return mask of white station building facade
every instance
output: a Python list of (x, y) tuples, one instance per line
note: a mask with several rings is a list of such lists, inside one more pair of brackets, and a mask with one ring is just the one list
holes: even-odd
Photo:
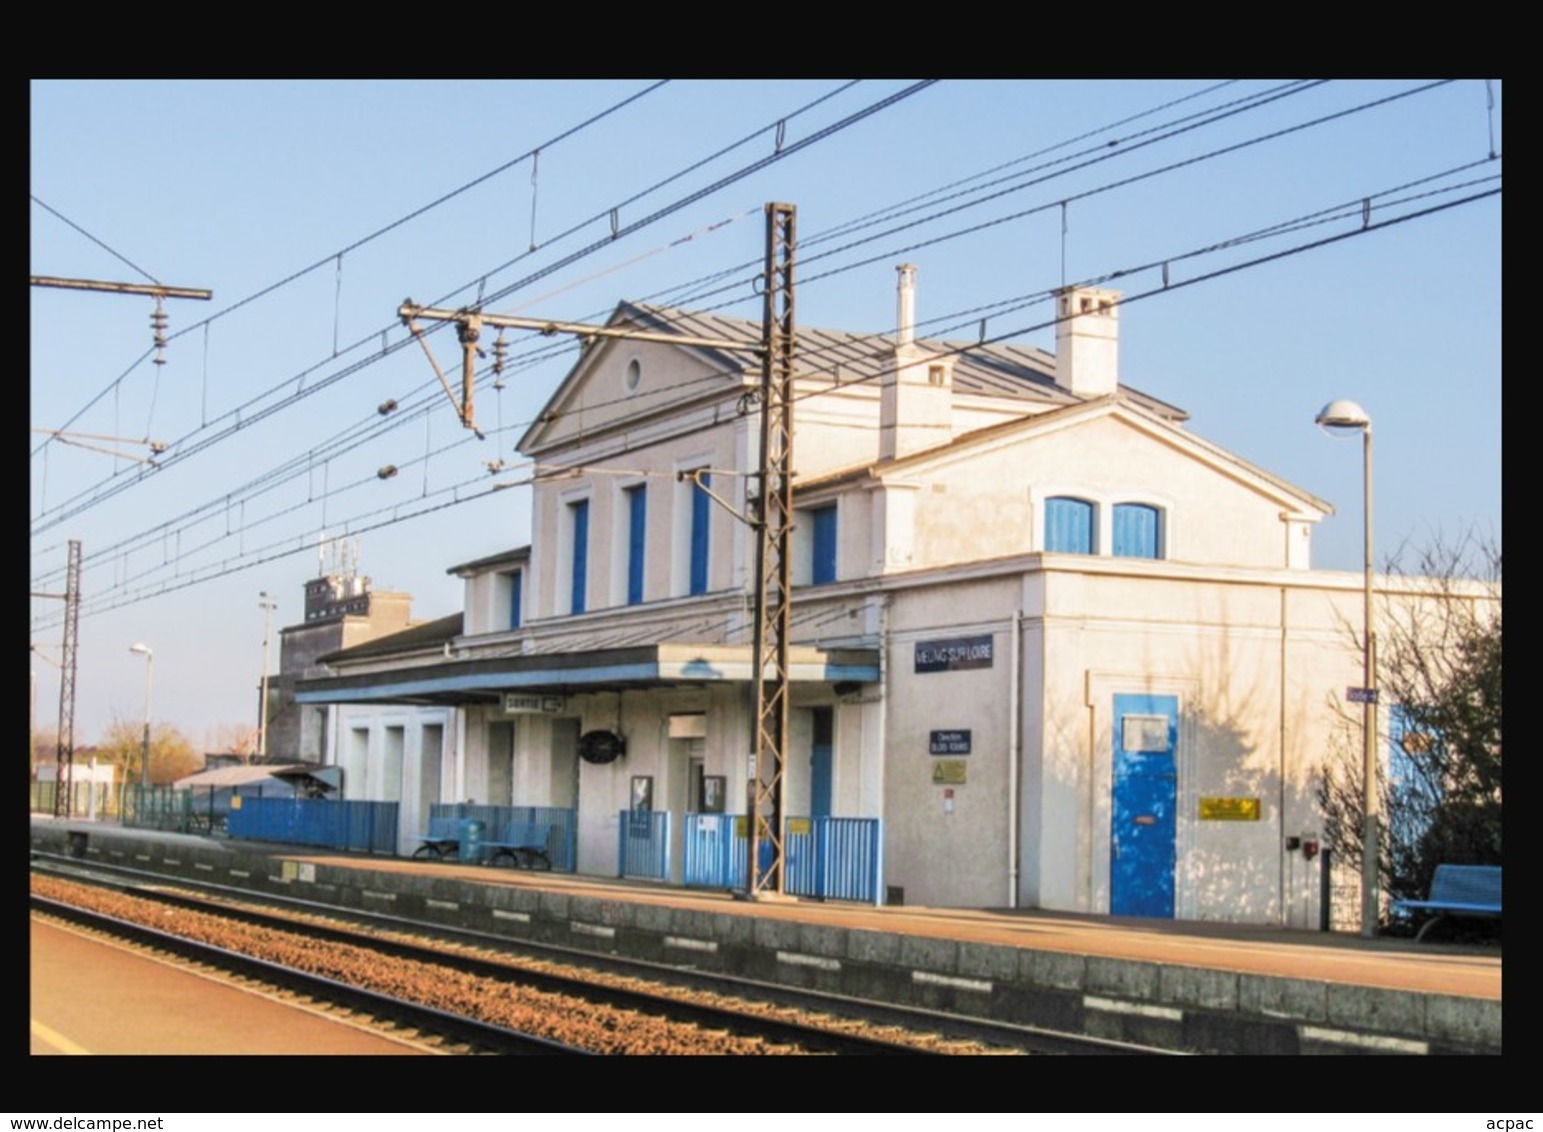
[[(898, 335), (798, 330), (795, 359), (793, 591), (785, 814), (879, 818), (887, 896), (916, 906), (1015, 907), (1316, 927), (1321, 864), (1299, 849), (1320, 839), (1317, 775), (1341, 723), (1332, 701), (1360, 681), (1361, 575), (1311, 570), (1311, 535), (1330, 505), (1188, 431), (1184, 412), (1119, 382), (1117, 293), (1083, 288), (1060, 293), (1056, 351), (916, 339), (914, 268), (900, 268)], [(753, 717), (754, 545), (742, 516), (759, 457), (758, 364), (750, 353), (626, 338), (594, 338), (517, 447), (536, 464), (532, 544), (451, 567), (466, 582), (463, 614), (321, 658), (327, 674), (298, 683), (297, 700), (329, 707), (327, 761), (342, 765), (347, 797), (401, 802), (401, 851), (411, 852), (435, 801), (570, 807), (576, 811), (578, 873), (616, 875), (619, 828), (642, 778), (651, 808), (677, 814), (744, 811)], [(759, 323), (622, 302), (611, 325), (756, 345)]]

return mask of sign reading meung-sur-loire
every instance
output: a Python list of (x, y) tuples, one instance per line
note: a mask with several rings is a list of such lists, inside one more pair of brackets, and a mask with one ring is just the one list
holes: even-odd
[(915, 646), (915, 673), (925, 673), (991, 667), (993, 663), (993, 636), (985, 635), (917, 642)]

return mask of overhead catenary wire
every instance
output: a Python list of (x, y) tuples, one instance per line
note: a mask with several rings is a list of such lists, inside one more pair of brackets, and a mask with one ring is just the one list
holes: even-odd
[[(1010, 337), (1026, 332), (1022, 330), (1010, 332), (1009, 334), (1000, 336), (992, 341), (996, 341), (1006, 337)], [(1128, 270), (1114, 273), (1109, 277), (1116, 277), (1123, 274), (1126, 274)]]
[[(1127, 295), (1123, 302), (1128, 304), (1220, 277), (1248, 268), (1366, 234), (1465, 204), (1475, 202), (1498, 194), (1499, 188), (1474, 193), (1460, 200), (1439, 203), (1413, 213), (1391, 218), (1346, 232), (1333, 234), (1312, 242), (1237, 264), (1229, 265), (1191, 279), (1178, 282), (1165, 281), (1162, 285), (1143, 292)], [(985, 344), (1019, 337), (1034, 330), (1054, 325), (1055, 319), (1034, 326), (1020, 327), (988, 340)], [(522, 480), (497, 484), (488, 490), (502, 490), (508, 487), (529, 485), (544, 477), (539, 470)], [(454, 491), (467, 484), (478, 481), (466, 480), (432, 494), (438, 495), (447, 490)], [(372, 529), (401, 520), (394, 517), (392, 520), (375, 523), (365, 529)], [(983, 343), (973, 343), (948, 352), (963, 352)], [(370, 518), (392, 508), (382, 508), (365, 514), (364, 518)], [(822, 391), (798, 394), (796, 399), (801, 400), (817, 395)], [(245, 569), (257, 562), (245, 562), (231, 569)], [(104, 606), (109, 609), (117, 607), (124, 602), (116, 602)], [(853, 381), (871, 381), (872, 377), (861, 377)], [(304, 504), (298, 504), (294, 509), (310, 504), (309, 500)], [(163, 589), (149, 594), (156, 597)], [(465, 443), (467, 439), (463, 438), (455, 443)], [(400, 510), (401, 504), (396, 504), (393, 509)], [(269, 557), (262, 557), (258, 561), (267, 561)], [(226, 570), (212, 576), (222, 576)], [(412, 512), (413, 516), (424, 512)]]
[[(461, 185), (379, 228), (241, 299), (172, 336), (176, 338), (195, 329), (206, 326), (308, 275), (345, 254), (365, 246), (519, 164), (543, 148), (548, 148), (581, 132), (667, 84), (671, 80), (659, 80), (542, 143), (538, 146)], [(66, 429), (109, 390), (105, 389), (61, 426)], [(122, 375), (112, 385), (124, 380)]]
[[(1184, 259), (1250, 240), (1261, 238), (1272, 233), (1284, 231), (1297, 227), (1314, 220), (1326, 217), (1330, 218), (1351, 208), (1352, 204), (1344, 204), (1326, 209), (1274, 225), (1199, 249), (1166, 257), (1163, 262), (1167, 263), (1178, 262)], [(1009, 304), (1023, 305), (1028, 302), (1041, 300), (1048, 296), (1049, 291), (1028, 296), (1021, 296), (1011, 300), (1000, 301), (993, 306), (1010, 309)], [(1418, 181), (1369, 195), (1367, 199), (1376, 200), (1383, 197), (1390, 197), (1396, 192), (1400, 192), (1412, 186), (1422, 183)], [(1150, 263), (1121, 269), (1092, 282), (1115, 278), (1152, 266)], [(952, 315), (945, 315), (928, 321), (929, 324), (946, 320), (956, 316)], [(1452, 170), (1424, 179), (1426, 182), (1459, 170)], [(810, 354), (804, 354), (805, 367), (811, 359)], [(711, 380), (717, 375), (709, 375), (699, 380)], [(811, 360), (820, 361), (817, 351)], [(962, 312), (972, 314), (983, 308), (976, 308), (975, 311)], [(609, 403), (615, 403), (624, 399), (620, 397)], [(1481, 162), (1475, 162), (1470, 165), (1484, 164)], [(336, 451), (336, 444), (330, 449)], [(1448, 188), (1440, 191), (1452, 191)], [(591, 408), (598, 407), (592, 404)]]
[[(624, 227), (607, 238), (593, 243), (503, 289), (489, 301), (493, 301), (584, 258), (617, 239), (654, 223), (705, 196), (803, 148), (822, 140), (923, 89), (935, 79), (916, 84), (857, 111), (767, 158), (762, 158), (708, 186), (657, 210), (653, 213)], [(314, 364), (296, 378), (288, 378), (222, 416), (217, 421), (234, 416), (235, 421), (210, 438), (194, 443), (184, 439), (172, 443), (173, 455), (161, 462), (160, 468), (164, 469), (280, 410), (316, 393), (373, 362), (386, 353), (402, 348), (410, 339), (403, 338), (389, 348), (383, 345), (381, 355), (357, 363), (305, 388), (304, 382), (309, 373), (320, 368), (326, 362)], [(77, 509), (54, 515), (32, 529), (37, 533), (70, 517), (87, 507), (94, 506), (124, 489), (121, 482), (105, 489)], [(241, 418), (242, 410), (258, 404), (287, 387), (293, 381), (301, 387), (283, 401)], [(373, 341), (377, 333), (372, 332), (342, 352), (348, 353)], [(482, 276), (482, 280), (525, 257), (518, 257)], [(445, 303), (466, 285), (433, 302)], [(575, 232), (593, 222), (592, 218), (568, 231)], [(435, 325), (423, 333), (430, 334), (441, 328)], [(799, 113), (820, 102), (823, 98), (800, 109)], [(65, 503), (77, 503), (82, 492)], [(659, 184), (667, 184), (671, 178)]]

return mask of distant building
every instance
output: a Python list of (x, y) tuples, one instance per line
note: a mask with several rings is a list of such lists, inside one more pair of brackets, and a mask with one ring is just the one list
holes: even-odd
[(304, 622), (280, 629), (280, 672), (269, 676), (267, 694), (267, 753), (270, 760), (320, 762), (326, 746), (326, 711), (318, 707), (305, 708), (295, 702), (296, 680), (325, 672), (316, 665), (319, 657), (405, 629), (411, 625), (411, 594), (370, 589), (370, 579), (357, 573), (356, 553), (339, 552), (335, 543), (331, 562), (322, 562), (322, 573), (305, 584)]

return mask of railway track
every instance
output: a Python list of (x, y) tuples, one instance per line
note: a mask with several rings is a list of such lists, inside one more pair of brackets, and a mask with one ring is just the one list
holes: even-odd
[[(1167, 1052), (1132, 1045), (982, 1021), (593, 954), (269, 896), (256, 897), (215, 886), (175, 885), (93, 865), (90, 877), (75, 872), (73, 882), (94, 884), (98, 895), (77, 893), (78, 901), (102, 901), (107, 890), (136, 907), (135, 919), (154, 921), (162, 931), (169, 920), (202, 923), (204, 937), (257, 939), (270, 964), (285, 968), (294, 954), (334, 972), (319, 976), (332, 982), (373, 984), (356, 988), (504, 1031), (557, 1043), (550, 1049), (499, 1047), (502, 1036), (461, 1037), (446, 1029), (446, 1043), (491, 1052), (592, 1052), (918, 1054), (1049, 1053), (1062, 1054)], [(377, 1001), (367, 1008), (393, 1020), (405, 1017), (408, 1007)], [(61, 877), (73, 866), (64, 859), (34, 861), (34, 867)], [(432, 1015), (421, 1023), (425, 1033), (438, 1033)], [(563, 1020), (576, 1015), (582, 1022), (573, 1033)]]

